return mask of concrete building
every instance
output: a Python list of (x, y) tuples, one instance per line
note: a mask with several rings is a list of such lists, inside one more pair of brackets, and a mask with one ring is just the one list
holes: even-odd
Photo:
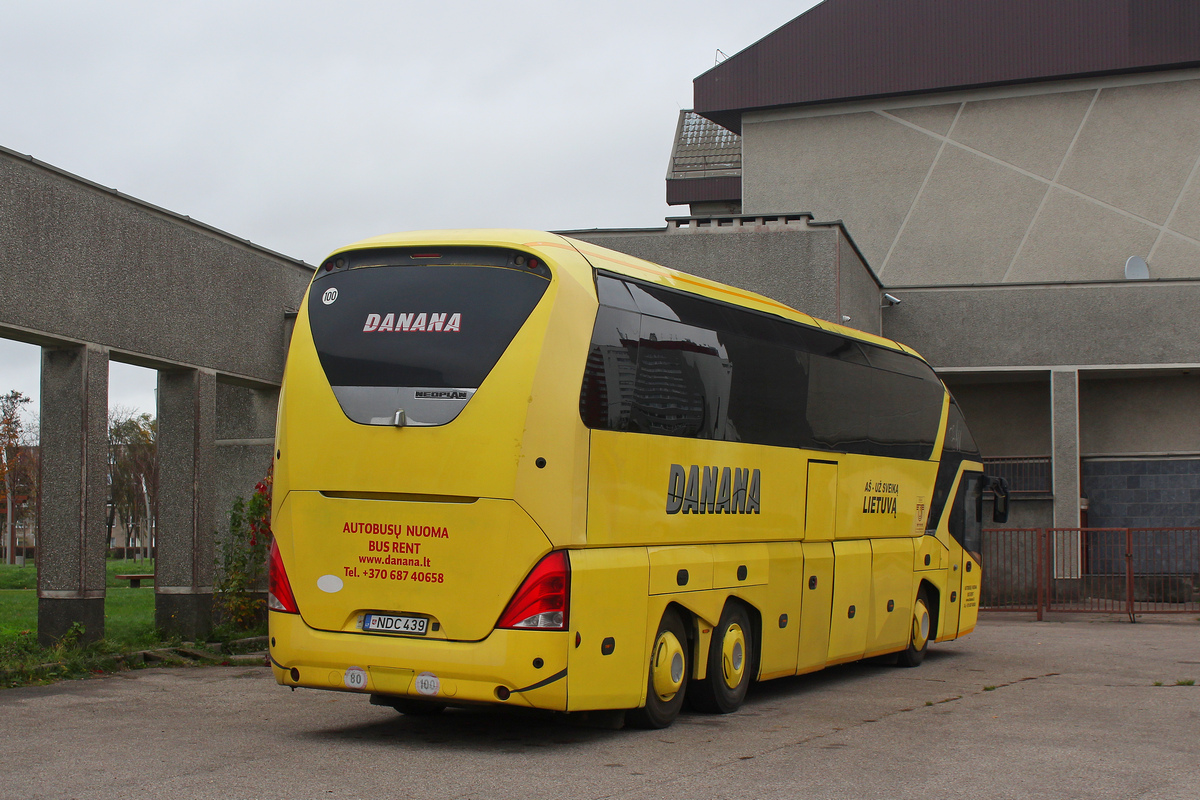
[[(577, 232), (602, 244), (767, 293), (823, 318), (877, 331), (913, 346), (930, 360), (961, 403), (992, 470), (1010, 476), (1024, 501), (1014, 505), (1013, 526), (1179, 526), (1200, 524), (1200, 293), (1200, 7), (1184, 0), (828, 0), (695, 79), (695, 110), (682, 112), (667, 177), (668, 202), (689, 205), (692, 215), (653, 231)], [(825, 220), (825, 237), (853, 244), (853, 272), (879, 281), (873, 293), (863, 280), (853, 302), (845, 298), (847, 266), (812, 231), (814, 220)], [(1145, 259), (1149, 279), (1126, 277), (1126, 263), (1133, 255)], [(799, 238), (763, 220), (804, 219)], [(878, 302), (885, 291), (901, 303)]]
[(155, 594), (157, 627), (192, 639), (206, 634), (211, 622), (215, 530), (228, 530), (228, 510), (234, 496), (248, 494), (272, 463), (275, 408), (290, 324), (313, 268), (185, 217), (115, 192), (0, 147), (0, 336), (41, 345), (41, 483), (38, 546), (38, 638), (50, 643), (80, 621), (89, 640), (103, 636), (106, 550), (108, 364), (114, 360), (157, 369), (159, 490)]

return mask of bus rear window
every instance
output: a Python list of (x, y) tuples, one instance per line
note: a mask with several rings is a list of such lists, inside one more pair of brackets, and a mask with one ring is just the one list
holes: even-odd
[(310, 291), (308, 310), (313, 339), (323, 370), (345, 414), (357, 423), (379, 425), (442, 425), (456, 418), (494, 366), (549, 286), (549, 271), (536, 259), (518, 252), (485, 248), (435, 249), (362, 251), (338, 255), (321, 267)]

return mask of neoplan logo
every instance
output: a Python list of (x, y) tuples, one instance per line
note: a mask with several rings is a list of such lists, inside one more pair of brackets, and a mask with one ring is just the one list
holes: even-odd
[(467, 392), (459, 390), (419, 390), (415, 392), (415, 399), (457, 400), (467, 400), (469, 397)]
[(705, 466), (702, 472), (698, 465), (691, 465), (687, 470), (681, 465), (671, 464), (669, 474), (666, 508), (668, 514), (684, 513), (701, 514), (760, 514), (760, 470), (727, 467)]

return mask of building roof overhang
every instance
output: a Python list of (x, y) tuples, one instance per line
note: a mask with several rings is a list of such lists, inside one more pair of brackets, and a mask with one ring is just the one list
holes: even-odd
[(859, 0), (826, 0), (693, 80), (695, 113), (740, 134), (742, 114), (747, 111), (1032, 82), (1200, 66), (1200, 4), (1192, 0)]

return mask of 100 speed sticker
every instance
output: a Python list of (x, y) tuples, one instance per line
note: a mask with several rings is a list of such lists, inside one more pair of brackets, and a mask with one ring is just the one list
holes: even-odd
[(440, 680), (436, 675), (430, 672), (422, 672), (415, 678), (415, 687), (418, 693), (425, 696), (436, 696), (440, 690)]

